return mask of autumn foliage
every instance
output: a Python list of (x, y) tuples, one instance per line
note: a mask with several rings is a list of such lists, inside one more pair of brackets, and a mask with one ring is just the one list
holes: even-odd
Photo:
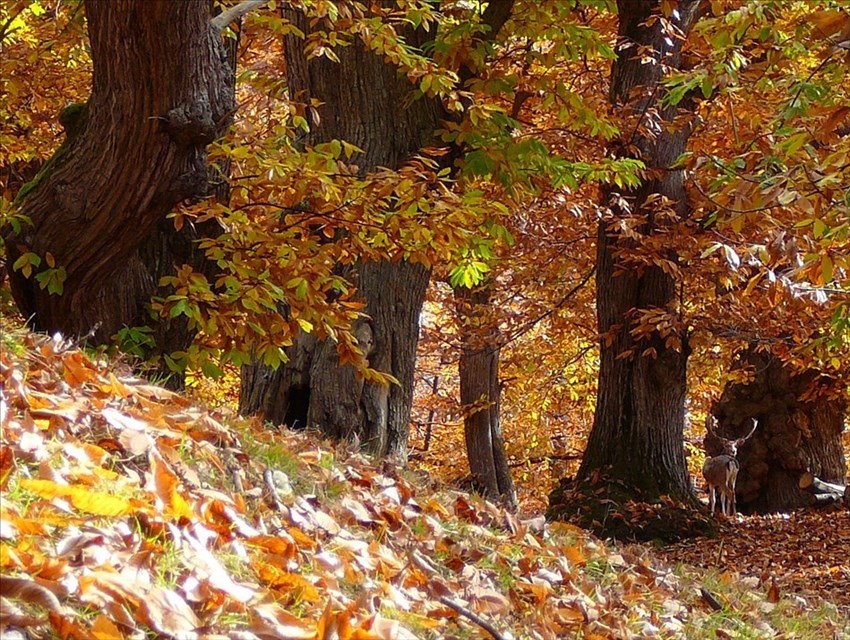
[[(355, 274), (361, 264), (414, 265), (431, 276), (419, 330), (410, 442), (413, 466), (457, 487), (478, 488), (467, 463), (462, 424), (482, 403), (461, 403), (459, 363), (465, 348), (498, 354), (497, 412), (522, 516), (543, 512), (556, 483), (577, 473), (599, 407), (601, 350), (627, 344), (611, 361), (662, 367), (664, 352), (679, 357), (682, 390), (671, 412), (691, 477), (699, 477), (703, 420), (728, 388), (742, 393), (738, 408), (768, 413), (745, 392), (761, 378), (746, 356), (753, 352), (799, 384), (782, 405), (812, 409), (847, 397), (849, 305), (850, 15), (843, 1), (730, 0), (443, 2), (259, 2), (215, 36), (234, 52), (236, 107), (216, 120), (221, 137), (196, 143), (211, 184), (192, 194), (163, 189), (175, 204), (150, 224), (166, 239), (185, 238), (194, 259), (168, 263), (133, 300), (127, 319), (106, 331), (85, 314), (51, 314), (73, 324), (80, 336), (27, 337), (23, 356), (4, 343), (3, 494), (15, 494), (2, 523), (4, 587), (47, 610), (53, 630), (63, 637), (124, 637), (134, 623), (175, 638), (198, 629), (284, 637), (404, 638), (494, 619), (520, 634), (652, 635), (643, 624), (684, 634), (695, 603), (672, 605), (668, 621), (652, 611), (656, 591), (675, 593), (678, 578), (658, 572), (640, 557), (616, 558), (568, 527), (544, 535), (514, 515), (462, 494), (417, 494), (420, 477), (370, 465), (358, 452), (247, 422), (238, 428), (139, 378), (101, 368), (67, 343), (88, 334), (109, 354), (128, 353), (134, 370), (187, 383), (191, 393), (214, 405), (236, 405), (239, 368), (252, 363), (285, 372), (300, 339), (326, 341), (360, 384), (399, 390), (393, 372), (372, 366), (356, 331), (367, 306)], [(60, 309), (69, 277), (61, 256), (36, 249), (27, 212), (84, 122), (93, 69), (84, 2), (14, 0), (0, 8), (0, 220), (4, 245), (0, 268), (5, 315), (13, 314), (7, 283), (36, 327), (40, 317), (30, 297)], [(307, 60), (338, 64), (342, 50), (375, 54), (410, 91), (398, 109), (425, 102), (441, 109), (440, 127), (421, 134), (428, 143), (397, 161), (369, 164), (367, 144), (311, 138), (332, 117), (320, 100), (289, 89), (286, 49), (294, 40)], [(667, 299), (646, 304), (641, 287), (615, 323), (599, 328), (600, 289), (651, 273), (670, 284)], [(626, 60), (621, 28), (631, 5), (652, 9), (639, 27), (659, 32), (660, 49), (642, 45)], [(659, 66), (653, 85), (612, 96), (612, 66), (623, 61)], [(767, 444), (786, 450), (809, 426), (757, 435), (764, 479), (777, 459), (800, 461), (796, 450), (772, 457)], [(641, 506), (631, 486), (613, 513), (655, 523), (667, 497)], [(686, 132), (684, 152), (654, 166), (647, 148)], [(464, 313), (456, 291), (487, 288), (486, 302)], [(605, 588), (591, 581), (587, 566), (617, 569)], [(67, 599), (101, 613), (83, 621), (63, 604)], [(160, 338), (178, 325), (185, 342), (167, 349)], [(687, 35), (676, 26), (685, 6), (696, 11)], [(85, 310), (95, 317), (113, 299), (104, 293)], [(405, 35), (413, 28), (435, 36), (420, 47)], [(834, 449), (850, 453), (850, 435), (838, 433)], [(614, 612), (628, 604), (641, 613), (626, 621)], [(307, 485), (288, 495), (280, 477)], [(26, 609), (14, 611), (16, 624), (34, 621)], [(600, 283), (599, 268), (605, 255), (613, 259)], [(215, 2), (214, 14), (240, 3)], [(661, 189), (673, 180), (678, 198)], [(597, 507), (608, 499), (588, 490)], [(127, 263), (143, 261), (135, 246)], [(611, 587), (596, 601), (587, 593)], [(61, 224), (49, 231), (68, 240)]]
[[(804, 586), (805, 579), (770, 580), (771, 570), (742, 584), (730, 569), (713, 579), (671, 570), (640, 547), (612, 548), (569, 524), (544, 525), (542, 518), (521, 519), (479, 498), (440, 486), (423, 473), (370, 464), (362, 455), (303, 433), (269, 431), (262, 424), (199, 408), (181, 396), (133, 377), (125, 365), (94, 361), (64, 340), (18, 333), (5, 337), (0, 362), (2, 441), (0, 445), (0, 582), (2, 586), (0, 629), (28, 628), (34, 633), (81, 640), (136, 638), (145, 633), (174, 638), (222, 637), (350, 640), (465, 637), (555, 638), (574, 633), (586, 638), (693, 637), (703, 629), (782, 629), (785, 619), (802, 617), (807, 606), (787, 600), (784, 590)], [(829, 607), (811, 621), (798, 620), (810, 638), (842, 637), (839, 615)], [(713, 610), (718, 598), (743, 617)], [(847, 519), (838, 519), (836, 528), (846, 534)], [(847, 571), (836, 557), (831, 572)]]

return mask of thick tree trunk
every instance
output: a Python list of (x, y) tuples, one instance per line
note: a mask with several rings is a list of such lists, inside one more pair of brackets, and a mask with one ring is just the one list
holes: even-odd
[[(367, 320), (356, 330), (373, 369), (392, 374), (402, 385), (387, 388), (360, 380), (351, 366), (339, 367), (334, 343), (317, 343), (309, 336), (303, 334), (289, 351), (291, 361), (277, 373), (258, 363), (244, 368), (240, 409), (244, 413), (261, 412), (269, 421), (317, 428), (336, 439), (357, 436), (369, 451), (404, 461), (406, 457), (416, 347), (418, 340), (418, 320), (430, 272), (422, 266), (401, 261), (359, 264), (349, 274), (366, 305)], [(398, 167), (429, 142), (444, 112), (439, 101), (425, 98), (409, 102), (414, 86), (392, 65), (373, 52), (366, 50), (360, 41), (336, 51), (340, 61), (335, 63), (323, 58), (306, 59), (303, 40), (290, 35), (285, 42), (289, 91), (295, 99), (321, 101), (319, 122), (313, 122), (307, 144), (337, 139), (349, 141), (365, 151), (354, 159), (364, 174), (377, 166)], [(423, 43), (430, 35), (420, 30), (407, 33), (409, 43)], [(310, 29), (303, 15), (286, 12), (305, 33)]]
[(28, 251), (41, 257), (43, 270), (48, 252), (66, 274), (61, 295), (53, 295), (19, 271), (9, 274), (13, 293), (23, 315), (32, 316), (34, 328), (79, 336), (95, 329), (95, 338), (103, 342), (123, 325), (137, 324), (159, 277), (193, 251), (190, 232), (177, 236), (164, 218), (179, 201), (210, 194), (206, 147), (226, 125), (234, 106), (233, 73), (218, 31), (211, 27), (208, 0), (86, 0), (86, 10), (93, 65), (93, 90), (87, 105), (75, 114), (65, 143), (33, 182), (18, 195), (19, 208), (33, 223), (18, 234), (7, 228), (3, 232), (11, 263)]
[(470, 470), (474, 482), (490, 499), (499, 500), (512, 509), (517, 507), (516, 495), (507, 461), (500, 421), (499, 338), (498, 328), (486, 312), (491, 309), (489, 288), (484, 286), (474, 289), (460, 287), (454, 291), (461, 325), (461, 338), (462, 342), (459, 366), (461, 403), (463, 407), (465, 439)]
[[(597, 310), (599, 330), (602, 337), (598, 394), (595, 419), (579, 473), (579, 480), (589, 480), (600, 472), (639, 492), (646, 500), (667, 494), (683, 500), (691, 497), (683, 445), (687, 360), (689, 352), (685, 336), (679, 336), (679, 344), (670, 344), (658, 334), (639, 341), (631, 335), (635, 310), (658, 309), (675, 312), (677, 284), (673, 277), (658, 266), (623, 263), (619, 254), (624, 250), (639, 248), (620, 231), (620, 221), (638, 214), (646, 219), (637, 230), (646, 237), (664, 232), (688, 212), (683, 173), (670, 167), (685, 150), (689, 132), (687, 125), (672, 124), (678, 110), (659, 106), (664, 68), (677, 68), (682, 40), (666, 35), (661, 20), (646, 22), (659, 14), (659, 2), (647, 0), (619, 0), (619, 52), (612, 70), (610, 102), (639, 115), (640, 122), (633, 125), (636, 154), (648, 167), (647, 176), (638, 190), (610, 196), (612, 215), (599, 224), (597, 258)], [(686, 37), (695, 17), (698, 0), (684, 0), (670, 21)], [(658, 257), (675, 263), (676, 257), (672, 250)]]
[[(814, 500), (811, 492), (804, 489), (806, 477), (813, 476), (825, 482), (843, 485), (847, 468), (843, 453), (841, 437), (846, 410), (846, 401), (821, 385), (816, 372), (792, 374), (782, 362), (767, 352), (750, 349), (741, 355), (737, 366), (746, 366), (755, 372), (755, 376), (749, 383), (729, 384), (712, 410), (719, 423), (717, 435), (730, 439), (742, 436), (750, 417), (757, 417), (758, 429), (739, 449), (738, 456), (741, 466), (736, 485), (738, 506), (743, 513), (762, 513), (779, 512), (812, 504)], [(715, 455), (720, 444), (709, 433), (705, 441), (707, 455)], [(811, 399), (812, 392), (821, 392)]]

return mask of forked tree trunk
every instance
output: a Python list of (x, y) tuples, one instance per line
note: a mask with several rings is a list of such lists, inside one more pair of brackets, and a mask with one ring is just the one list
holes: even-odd
[[(301, 334), (289, 352), (290, 362), (275, 373), (259, 363), (244, 368), (240, 409), (244, 413), (261, 412), (269, 422), (317, 428), (333, 438), (344, 439), (356, 434), (367, 450), (404, 461), (406, 457), (416, 347), (418, 340), (418, 320), (430, 272), (420, 265), (403, 262), (362, 263), (348, 272), (366, 306), (367, 320), (356, 330), (372, 368), (392, 374), (401, 384), (387, 388), (360, 380), (351, 366), (339, 367), (335, 344), (317, 342), (310, 336)], [(379, 166), (397, 168), (429, 142), (444, 112), (438, 100), (423, 98), (409, 102), (414, 87), (398, 69), (373, 52), (367, 51), (359, 40), (350, 46), (338, 49), (339, 64), (325, 59), (306, 59), (303, 40), (290, 36), (285, 39), (289, 92), (298, 101), (320, 100), (319, 122), (314, 122), (306, 143), (313, 144), (334, 139), (347, 140), (365, 151), (354, 159), (364, 173)], [(419, 29), (407, 34), (409, 43), (421, 44), (431, 36)], [(286, 12), (305, 33), (310, 29), (302, 13)]]
[(473, 481), (489, 498), (500, 501), (513, 510), (517, 505), (516, 495), (508, 465), (500, 422), (499, 333), (493, 318), (488, 316), (487, 311), (491, 309), (489, 288), (485, 285), (474, 289), (459, 287), (454, 291), (461, 328), (461, 352), (459, 366), (461, 403), (463, 407), (464, 429), (468, 460)]
[(86, 0), (86, 11), (93, 66), (92, 94), (86, 106), (76, 114), (65, 143), (18, 198), (21, 212), (33, 222), (16, 235), (9, 227), (3, 230), (10, 264), (29, 251), (43, 260), (36, 273), (46, 268), (47, 253), (65, 273), (62, 295), (51, 294), (18, 270), (9, 274), (15, 301), (36, 329), (79, 335), (95, 330), (95, 339), (105, 341), (123, 325), (137, 324), (160, 275), (193, 253), (191, 238), (174, 234), (164, 218), (180, 201), (210, 194), (206, 147), (226, 125), (234, 107), (233, 75), (219, 32), (210, 25), (209, 0)]
[[(847, 469), (841, 439), (846, 411), (846, 401), (828, 382), (819, 380), (816, 372), (794, 374), (777, 358), (766, 352), (749, 349), (740, 356), (737, 366), (748, 366), (756, 375), (750, 382), (727, 385), (720, 399), (712, 410), (719, 423), (717, 435), (730, 439), (744, 436), (751, 417), (758, 418), (758, 427), (752, 437), (739, 448), (738, 458), (742, 466), (737, 481), (737, 505), (743, 513), (762, 513), (779, 512), (812, 504), (816, 501), (811, 492), (800, 487), (801, 479), (811, 476), (828, 483), (843, 485)], [(716, 455), (718, 444), (710, 435), (705, 441), (707, 455)], [(813, 391), (821, 392), (812, 399), (806, 399)]]
[[(639, 342), (631, 335), (635, 310), (658, 309), (676, 312), (677, 281), (655, 264), (639, 268), (634, 264), (623, 264), (619, 253), (636, 247), (619, 228), (620, 220), (637, 215), (646, 217), (637, 230), (646, 237), (667, 231), (688, 212), (683, 173), (670, 167), (685, 150), (689, 132), (687, 125), (672, 123), (679, 109), (660, 107), (664, 69), (676, 69), (683, 40), (667, 35), (660, 20), (650, 20), (660, 12), (660, 2), (651, 0), (619, 0), (619, 53), (612, 70), (610, 97), (613, 106), (639, 115), (639, 121), (621, 134), (632, 139), (638, 151), (626, 150), (643, 160), (649, 169), (641, 188), (610, 196), (611, 215), (599, 224), (597, 256), (597, 313), (601, 344), (598, 396), (594, 423), (578, 475), (580, 480), (589, 480), (600, 472), (621, 482), (626, 492), (633, 490), (647, 500), (666, 494), (685, 500), (691, 495), (683, 446), (687, 360), (689, 352), (684, 335), (676, 347), (655, 334)], [(699, 0), (682, 0), (669, 21), (686, 37), (696, 16)], [(672, 248), (658, 259), (677, 261)]]

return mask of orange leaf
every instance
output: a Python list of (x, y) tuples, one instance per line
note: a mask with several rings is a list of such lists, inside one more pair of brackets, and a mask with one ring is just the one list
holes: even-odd
[(151, 448), (149, 452), (150, 468), (150, 473), (153, 477), (153, 486), (158, 499), (163, 505), (165, 514), (175, 519), (183, 518), (192, 519), (194, 514), (188, 502), (178, 491), (179, 479), (156, 448)]
[(91, 635), (98, 640), (123, 640), (124, 636), (119, 629), (109, 618), (104, 615), (99, 615), (94, 621), (91, 628)]

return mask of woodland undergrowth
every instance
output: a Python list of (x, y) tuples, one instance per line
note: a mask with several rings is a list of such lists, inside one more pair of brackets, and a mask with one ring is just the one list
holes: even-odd
[(850, 623), (834, 605), (780, 594), (770, 583), (723, 568), (703, 569), (666, 563), (647, 545), (610, 545), (573, 526), (519, 518), (478, 497), (440, 485), (424, 473), (370, 460), (348, 446), (335, 446), (312, 434), (291, 432), (194, 405), (184, 397), (133, 376), (128, 366), (90, 356), (62, 339), (6, 329), (2, 337), (0, 416), (0, 517), (0, 630), (5, 638), (121, 639), (164, 638), (392, 639), (429, 638), (587, 638), (850, 638)]

